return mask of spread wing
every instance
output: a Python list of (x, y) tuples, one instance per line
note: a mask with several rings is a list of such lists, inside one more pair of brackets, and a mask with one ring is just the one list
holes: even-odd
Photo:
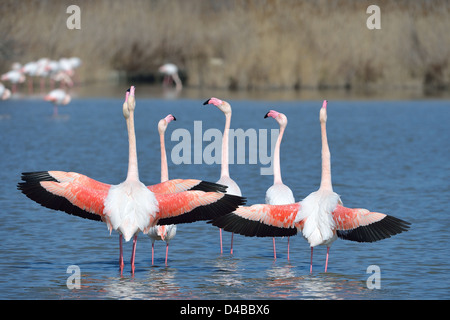
[(221, 216), (231, 212), (241, 205), (245, 203), (245, 199), (241, 197), (222, 193), (197, 191), (187, 191), (183, 192), (170, 194), (155, 194), (159, 208), (159, 212), (157, 217), (159, 220), (157, 224), (162, 225), (194, 222), (202, 220), (210, 220)]
[(301, 227), (295, 223), (295, 219), (300, 208), (300, 203), (285, 205), (278, 205), (258, 204), (246, 207), (240, 207), (233, 212), (213, 220), (212, 224), (227, 231), (237, 233), (246, 236), (268, 237), (285, 236), (291, 236), (297, 234), (297, 228)]
[(348, 208), (338, 205), (332, 214), (336, 226), (336, 230), (338, 237), (343, 239), (360, 242), (372, 242), (387, 238), (393, 235), (409, 230), (410, 223), (392, 216), (376, 212), (371, 212), (365, 209), (356, 209)]
[(225, 193), (227, 187), (222, 185), (205, 181), (194, 179), (173, 179), (164, 182), (149, 186), (146, 187), (152, 192), (161, 194), (176, 193), (191, 190), (199, 190), (207, 192), (220, 192)]
[(51, 209), (63, 211), (67, 213), (87, 219), (100, 221), (103, 217), (104, 203), (108, 193), (110, 185), (102, 183), (83, 175), (73, 172), (51, 171), (43, 171), (39, 172), (27, 172), (22, 174), (22, 182), (18, 182), (18, 189), (22, 191), (27, 197), (43, 206)]

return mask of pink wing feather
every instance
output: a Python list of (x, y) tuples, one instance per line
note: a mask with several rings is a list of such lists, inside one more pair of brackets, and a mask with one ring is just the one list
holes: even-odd
[(300, 203), (285, 205), (278, 205), (258, 204), (247, 207), (246, 206), (240, 207), (233, 212), (224, 216), (215, 219), (212, 224), (227, 231), (236, 233), (247, 236), (267, 237), (282, 236), (291, 236), (296, 234), (298, 229), (303, 228), (303, 222), (296, 223), (295, 219), (300, 208)]
[(357, 208), (356, 209), (348, 208), (338, 205), (332, 214), (336, 227), (337, 236), (343, 239), (360, 242), (372, 242), (387, 238), (391, 236), (408, 230), (410, 223), (407, 222), (392, 216), (376, 212), (370, 212), (369, 210)]

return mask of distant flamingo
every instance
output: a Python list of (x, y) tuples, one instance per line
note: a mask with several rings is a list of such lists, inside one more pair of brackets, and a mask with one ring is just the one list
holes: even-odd
[(161, 240), (166, 242), (166, 253), (165, 264), (167, 267), (168, 263), (168, 252), (169, 244), (170, 240), (174, 238), (176, 234), (177, 227), (173, 224), (169, 225), (165, 225), (155, 226), (149, 229), (148, 235), (152, 240), (152, 265), (154, 265), (154, 244), (156, 240)]
[(129, 156), (127, 177), (125, 181), (117, 185), (111, 185), (100, 182), (78, 173), (57, 171), (30, 172), (22, 174), (22, 181), (18, 185), (18, 189), (22, 191), (26, 196), (47, 208), (64, 211), (70, 214), (89, 219), (105, 222), (110, 232), (114, 229), (119, 232), (120, 252), (119, 262), (121, 275), (124, 267), (122, 244), (122, 237), (128, 242), (133, 236), (133, 248), (131, 260), (131, 267), (133, 275), (135, 268), (135, 255), (138, 232), (148, 233), (149, 228), (157, 224), (169, 224), (186, 223), (201, 220), (210, 220), (232, 211), (244, 202), (243, 198), (217, 192), (187, 191), (173, 194), (161, 193), (155, 193), (139, 181), (135, 131), (134, 126), (135, 94), (135, 88), (131, 87), (123, 105), (123, 112), (127, 125), (129, 145)]
[[(282, 182), (281, 172), (280, 157), (280, 149), (281, 143), (286, 126), (288, 121), (285, 115), (274, 110), (270, 110), (265, 116), (264, 118), (271, 117), (275, 119), (280, 126), (280, 130), (278, 138), (275, 146), (273, 160), (273, 166), (274, 182), (272, 186), (266, 191), (266, 196), (265, 198), (266, 204), (275, 205), (280, 205), (291, 204), (295, 202), (295, 199), (292, 190)], [(274, 258), (276, 261), (276, 254), (275, 237), (273, 237), (273, 244)], [(288, 261), (289, 259), (289, 236), (288, 238)]]
[(178, 68), (175, 64), (169, 63), (167, 63), (159, 67), (158, 71), (164, 74), (164, 79), (162, 84), (167, 85), (173, 80), (175, 84), (177, 90), (181, 90), (182, 88), (182, 83), (180, 78), (178, 74)]
[[(203, 103), (203, 105), (212, 104), (214, 105), (225, 114), (226, 121), (222, 140), (221, 170), (221, 174), (220, 178), (217, 183), (228, 187), (227, 192), (229, 194), (240, 196), (242, 196), (241, 190), (235, 181), (230, 178), (229, 169), (228, 149), (229, 131), (231, 122), (232, 110), (230, 105), (228, 102), (212, 97)], [(221, 254), (223, 253), (222, 238), (222, 231), (220, 228), (220, 250)], [(230, 253), (233, 254), (233, 232), (231, 238), (231, 246)]]
[(33, 93), (34, 88), (33, 87), (33, 79), (38, 73), (38, 68), (39, 66), (37, 62), (33, 61), (27, 63), (21, 68), (21, 72), (27, 75), (28, 83), (28, 89), (29, 93)]
[(2, 81), (7, 81), (11, 82), (11, 89), (13, 95), (17, 92), (17, 84), (25, 82), (26, 78), (24, 74), (19, 70), (14, 69), (2, 75), (1, 78)]
[(22, 67), (21, 63), (17, 62), (13, 62), (15, 63), (12, 63), (11, 68), (11, 70), (15, 70), (20, 71)]
[[(154, 263), (154, 244), (156, 240), (161, 240), (166, 242), (166, 256), (165, 263), (167, 266), (169, 241), (176, 236), (176, 225), (158, 225), (150, 228), (148, 235), (152, 240), (152, 266)], [(169, 181), (167, 159), (165, 146), (164, 135), (168, 125), (172, 121), (176, 121), (176, 118), (170, 114), (159, 121), (158, 126), (158, 131), (160, 136), (161, 158), (161, 182)]]
[(332, 191), (330, 155), (326, 134), (326, 125), (327, 115), (326, 111), (327, 101), (324, 101), (320, 114), (320, 118), (322, 137), (322, 178), (319, 190), (310, 194), (303, 201), (289, 205), (277, 205), (259, 204), (248, 207), (240, 207), (234, 212), (216, 219), (211, 223), (225, 230), (248, 236), (290, 236), (301, 232), (311, 246), (311, 259), (310, 272), (312, 272), (312, 259), (313, 247), (320, 245), (327, 245), (327, 258), (325, 268), (327, 272), (329, 249), (332, 242), (338, 238), (360, 242), (374, 242), (408, 230), (410, 224), (400, 219), (379, 212), (371, 212), (366, 209), (357, 209), (347, 208), (343, 206), (339, 196)]
[(5, 87), (1, 82), (0, 85), (0, 98), (1, 100), (5, 100), (9, 99), (11, 95), (11, 91)]
[(53, 67), (52, 73), (50, 75), (52, 81), (59, 82), (61, 88), (66, 87), (73, 87), (74, 83), (72, 79), (72, 77), (74, 74), (74, 62), (72, 59), (66, 58), (63, 58), (59, 59), (57, 68)]
[(63, 90), (61, 89), (54, 89), (44, 97), (44, 100), (47, 101), (52, 102), (54, 107), (53, 117), (57, 117), (58, 115), (58, 107), (63, 105), (67, 105), (71, 100), (71, 96)]
[(74, 71), (79, 68), (82, 64), (82, 60), (78, 57), (72, 57), (70, 58), (69, 59), (72, 66), (73, 73), (72, 77), (74, 78), (74, 84), (78, 84), (80, 81), (79, 74)]
[[(57, 67), (57, 63), (47, 58), (41, 58), (36, 62), (37, 64), (37, 70), (36, 74), (40, 79), (39, 84), (40, 82), (40, 90), (42, 94), (45, 90), (45, 83), (46, 79), (51, 72), (52, 67)], [(53, 87), (50, 88), (53, 89)]]

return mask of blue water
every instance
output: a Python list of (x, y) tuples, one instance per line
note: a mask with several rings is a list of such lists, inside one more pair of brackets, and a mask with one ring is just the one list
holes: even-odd
[[(233, 256), (229, 254), (230, 234), (224, 233), (224, 255), (219, 254), (219, 230), (203, 222), (180, 225), (169, 247), (169, 266), (164, 266), (165, 244), (157, 241), (155, 266), (151, 267), (151, 240), (143, 235), (138, 237), (135, 276), (130, 273), (131, 241), (124, 246), (125, 270), (121, 278), (118, 266), (118, 233), (109, 234), (105, 224), (86, 220), (41, 207), (15, 189), (23, 171), (58, 170), (79, 172), (106, 183), (117, 184), (125, 179), (128, 155), (126, 126), (122, 114), (122, 98), (89, 98), (75, 97), (69, 106), (60, 109), (60, 118), (52, 118), (52, 107), (38, 98), (23, 97), (0, 102), (1, 162), (0, 183), (0, 299), (450, 299), (450, 289), (448, 253), (450, 221), (448, 212), (450, 171), (450, 100), (382, 101), (329, 101), (327, 130), (332, 157), (333, 186), (347, 207), (361, 207), (395, 216), (413, 223), (410, 231), (376, 243), (366, 244), (337, 240), (331, 248), (328, 273), (324, 273), (326, 247), (315, 248), (313, 274), (309, 273), (310, 248), (302, 236), (291, 237), (290, 261), (287, 261), (287, 238), (277, 239), (278, 260), (273, 261), (272, 238), (251, 238), (235, 235)], [(230, 99), (233, 109), (231, 128), (256, 129), (278, 129), (275, 120), (262, 118), (270, 108), (285, 113), (289, 120), (282, 146), (281, 164), (284, 183), (292, 188), (298, 201), (317, 189), (320, 181), (320, 130), (318, 118), (321, 101), (265, 101)], [(166, 138), (170, 178), (196, 178), (215, 182), (219, 179), (220, 166), (216, 164), (173, 164), (171, 151), (180, 141), (171, 141), (172, 132), (187, 128), (194, 142), (194, 121), (202, 121), (202, 133), (211, 128), (224, 129), (224, 115), (214, 107), (201, 105), (209, 94), (201, 99), (172, 99), (140, 98), (137, 91), (136, 128), (140, 178), (146, 185), (159, 181), (159, 141), (156, 122), (171, 112), (178, 120), (169, 125)], [(272, 183), (272, 175), (260, 175), (260, 168), (267, 167), (258, 156), (255, 164), (251, 164), (247, 154), (244, 164), (230, 165), (231, 176), (239, 184), (248, 204), (263, 203), (266, 190)], [(81, 289), (70, 289), (67, 285), (70, 265), (78, 266), (81, 276)], [(380, 289), (368, 289), (368, 267), (372, 265), (379, 266)], [(212, 142), (204, 140), (201, 146), (203, 151)], [(252, 143), (244, 149), (250, 153), (256, 146)], [(195, 148), (192, 141), (192, 162)], [(261, 139), (257, 144), (268, 143)]]

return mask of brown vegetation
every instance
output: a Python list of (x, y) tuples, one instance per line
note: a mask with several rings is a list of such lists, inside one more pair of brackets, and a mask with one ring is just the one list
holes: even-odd
[[(450, 83), (450, 1), (362, 1), (236, 0), (172, 0), (168, 1), (130, 0), (62, 1), (2, 0), (0, 4), (0, 72), (6, 71), (14, 61), (25, 62), (44, 57), (53, 58), (79, 56), (83, 61), (82, 77), (84, 81), (104, 80), (115, 74), (129, 76), (157, 76), (157, 66), (169, 61), (178, 64), (189, 86), (241, 89), (262, 88), (352, 88), (370, 85), (381, 86), (432, 86), (446, 89)], [(366, 27), (367, 7), (376, 3), (381, 9), (381, 30), (370, 30)], [(81, 9), (81, 30), (68, 30), (66, 7), (76, 3)]]

